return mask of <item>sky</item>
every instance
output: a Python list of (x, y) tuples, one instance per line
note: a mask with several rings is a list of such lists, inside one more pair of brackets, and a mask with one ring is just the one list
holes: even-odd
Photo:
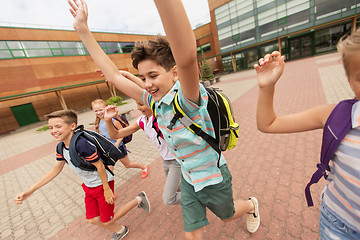
[[(126, 33), (132, 33), (165, 34), (153, 0), (86, 0), (89, 12), (88, 24), (91, 31), (106, 31)], [(69, 11), (69, 6), (66, 0), (0, 0), (0, 26), (31, 27), (63, 29), (72, 29), (73, 18)], [(197, 27), (210, 22), (209, 10), (207, 0), (183, 0), (183, 3), (193, 28)]]

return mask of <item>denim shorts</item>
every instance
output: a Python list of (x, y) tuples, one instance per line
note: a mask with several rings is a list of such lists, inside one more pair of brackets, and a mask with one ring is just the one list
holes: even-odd
[(226, 164), (223, 164), (220, 168), (223, 179), (223, 181), (217, 184), (208, 186), (197, 192), (194, 191), (194, 187), (191, 185), (182, 177), (181, 184), (181, 203), (184, 226), (184, 230), (187, 232), (191, 232), (204, 226), (209, 223), (206, 217), (206, 208), (209, 208), (215, 215), (224, 220), (231, 218), (235, 212), (232, 185), (232, 176)]
[(324, 201), (322, 201), (319, 222), (320, 232), (321, 236), (320, 240), (329, 240), (327, 239), (336, 240), (351, 240), (360, 239), (360, 233), (348, 228), (344, 223), (333, 214), (330, 212)]

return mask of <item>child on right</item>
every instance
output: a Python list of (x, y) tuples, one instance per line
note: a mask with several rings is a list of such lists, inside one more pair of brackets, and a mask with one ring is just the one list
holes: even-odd
[[(327, 178), (327, 183), (323, 191), (319, 222), (321, 239), (360, 239), (360, 143), (359, 139), (360, 133), (360, 103), (356, 100), (360, 100), (360, 30), (358, 30), (351, 35), (341, 39), (338, 45), (338, 50), (342, 55), (342, 60), (348, 80), (349, 84), (355, 95), (355, 102), (352, 106), (351, 117), (352, 126), (340, 143), (332, 157), (329, 163), (330, 171)], [(259, 60), (259, 64), (254, 65), (258, 78), (259, 90), (257, 112), (257, 125), (259, 130), (266, 133), (292, 133), (315, 130), (316, 129), (329, 128), (329, 125), (325, 124), (336, 105), (324, 105), (315, 107), (301, 112), (283, 116), (277, 116), (274, 111), (273, 102), (276, 83), (282, 75), (285, 63), (284, 58), (278, 51), (266, 55)]]
[(95, 62), (104, 74), (107, 80), (129, 97), (150, 107), (153, 101), (156, 109), (156, 117), (159, 127), (170, 150), (181, 166), (182, 175), (181, 184), (181, 205), (186, 239), (204, 239), (204, 227), (209, 224), (206, 214), (208, 208), (225, 223), (247, 215), (247, 228), (250, 233), (256, 232), (260, 225), (260, 220), (258, 202), (255, 197), (234, 200), (232, 188), (232, 177), (223, 155), (219, 155), (206, 141), (189, 130), (178, 120), (171, 128), (167, 128), (175, 115), (172, 106), (175, 94), (178, 93), (179, 102), (186, 115), (193, 119), (197, 124), (203, 127), (203, 132), (215, 138), (215, 130), (207, 110), (208, 98), (207, 91), (199, 82), (199, 73), (197, 55), (196, 40), (181, 0), (158, 0), (154, 1), (160, 15), (169, 43), (163, 37), (137, 44), (132, 53), (133, 66), (139, 71), (140, 78), (144, 80), (144, 86), (145, 90), (119, 73), (117, 67), (103, 51), (90, 31), (87, 24), (88, 13), (87, 6), (84, 0), (68, 0), (71, 7), (70, 11), (75, 20), (73, 26)]

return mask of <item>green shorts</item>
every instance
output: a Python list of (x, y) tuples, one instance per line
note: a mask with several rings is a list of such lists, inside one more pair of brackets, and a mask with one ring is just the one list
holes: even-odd
[(194, 191), (194, 187), (191, 185), (182, 177), (181, 186), (181, 203), (184, 226), (184, 230), (187, 232), (191, 232), (204, 226), (209, 223), (206, 217), (206, 208), (209, 208), (215, 215), (224, 220), (231, 218), (235, 212), (232, 185), (232, 176), (226, 164), (223, 164), (220, 168), (223, 179), (223, 181), (215, 185), (208, 186), (197, 192)]

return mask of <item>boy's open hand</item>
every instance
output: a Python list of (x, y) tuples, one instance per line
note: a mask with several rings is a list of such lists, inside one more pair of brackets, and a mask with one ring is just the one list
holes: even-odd
[(118, 110), (116, 106), (112, 105), (109, 105), (105, 108), (104, 119), (107, 120), (111, 119), (117, 116), (118, 114)]
[(73, 26), (75, 30), (78, 30), (83, 27), (87, 27), (88, 10), (87, 5), (84, 0), (68, 0), (68, 2), (71, 8), (69, 9), (74, 18), (74, 21)]
[(256, 70), (258, 78), (258, 84), (260, 88), (272, 85), (275, 85), (278, 80), (282, 74), (284, 69), (285, 62), (284, 61), (284, 56), (281, 56), (280, 52), (276, 51), (273, 52), (273, 53), (265, 55), (264, 58), (259, 59), (259, 64), (254, 64), (254, 69)]

